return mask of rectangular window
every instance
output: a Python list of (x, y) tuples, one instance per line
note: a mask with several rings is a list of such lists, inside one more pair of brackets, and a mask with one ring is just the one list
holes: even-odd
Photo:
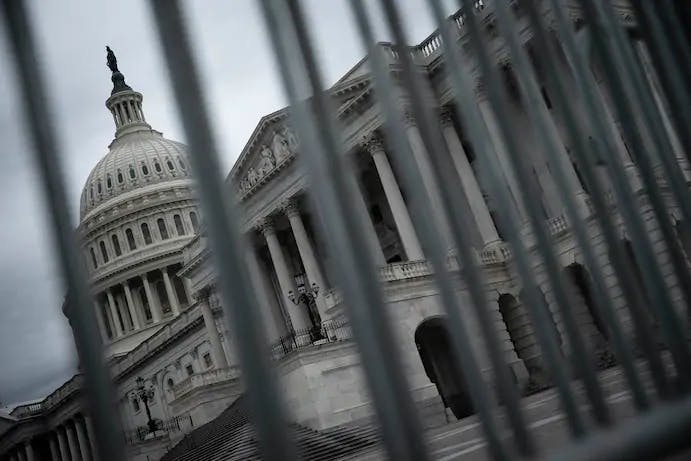
[(186, 372), (188, 376), (192, 376), (194, 374), (194, 370), (192, 365), (190, 364), (189, 363), (186, 367)]
[(213, 362), (209, 352), (208, 354), (208, 352), (203, 355), (203, 357), (204, 363), (206, 368), (210, 368), (213, 366)]

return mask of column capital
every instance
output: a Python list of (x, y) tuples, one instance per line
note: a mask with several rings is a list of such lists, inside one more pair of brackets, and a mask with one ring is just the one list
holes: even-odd
[(483, 77), (479, 77), (475, 79), (474, 86), (474, 92), (476, 97), (479, 101), (483, 101), (487, 99), (486, 86)]
[(384, 139), (378, 131), (374, 131), (362, 137), (361, 145), (370, 155), (374, 155), (380, 152), (385, 152), (385, 148)]
[(409, 105), (404, 105), (402, 109), (402, 119), (407, 129), (408, 127), (417, 126), (416, 119), (412, 107)]
[(297, 200), (293, 197), (288, 199), (281, 203), (280, 208), (283, 213), (289, 218), (297, 216), (300, 217), (300, 207)]
[(454, 108), (450, 105), (443, 105), (440, 109), (439, 117), (442, 127), (452, 126), (455, 118), (455, 113)]
[(263, 235), (266, 236), (270, 235), (274, 235), (276, 231), (274, 221), (271, 217), (267, 217), (258, 221), (255, 225), (255, 229)]
[(197, 301), (202, 302), (208, 301), (211, 294), (212, 288), (210, 285), (206, 285), (195, 293), (193, 296)]

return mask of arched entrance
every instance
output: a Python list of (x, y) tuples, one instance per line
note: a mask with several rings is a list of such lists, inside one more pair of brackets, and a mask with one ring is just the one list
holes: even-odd
[(472, 401), (465, 387), (462, 369), (455, 361), (451, 351), (451, 338), (443, 318), (434, 318), (426, 320), (417, 327), (415, 334), (415, 342), (426, 373), (429, 378), (436, 386), (445, 406), (450, 408), (456, 418), (461, 419), (474, 413)]

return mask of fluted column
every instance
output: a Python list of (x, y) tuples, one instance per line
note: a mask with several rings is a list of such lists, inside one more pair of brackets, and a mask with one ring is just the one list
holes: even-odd
[(315, 301), (320, 314), (321, 320), (325, 321), (328, 317), (325, 311), (325, 306), (323, 292), (327, 288), (311, 242), (309, 239), (301, 217), (298, 203), (294, 200), (291, 200), (284, 205), (284, 211), (289, 221), (308, 280), (309, 286), (316, 285), (321, 291), (322, 295), (316, 297)]
[(95, 444), (95, 436), (93, 427), (92, 422), (90, 416), (84, 416), (84, 421), (86, 429), (89, 446), (93, 461), (98, 461), (98, 455)]
[(66, 438), (66, 430), (64, 426), (56, 426), (56, 432), (58, 441), (60, 456), (62, 461), (70, 460), (68, 446)]
[(210, 289), (206, 288), (199, 293), (200, 308), (203, 318), (206, 332), (210, 342), (213, 361), (216, 368), (224, 368), (228, 367), (228, 362), (222, 347), (219, 333), (217, 328), (215, 322), (209, 301)]
[(494, 150), (496, 163), (500, 170), (498, 172), (502, 177), (514, 202), (513, 204), (520, 219), (524, 219), (527, 215), (515, 174), (511, 166), (508, 152), (501, 133), (497, 119), (487, 98), (484, 86), (479, 80), (475, 89), (478, 108), (481, 114), (489, 135)]
[(177, 316), (180, 312), (178, 300), (174, 290), (171, 282), (170, 277), (167, 271), (167, 267), (164, 267), (161, 271), (163, 275), (163, 279), (167, 295), (174, 315)]
[(119, 337), (123, 335), (123, 325), (120, 323), (117, 306), (113, 296), (110, 288), (106, 290), (106, 292), (108, 301), (112, 319), (113, 319), (115, 337)]
[(75, 418), (74, 422), (80, 454), (82, 458), (82, 460), (86, 461), (90, 459), (89, 454), (89, 450), (88, 441), (83, 423), (79, 418)]
[(267, 333), (268, 340), (272, 343), (276, 341), (286, 333), (286, 328), (285, 321), (279, 307), (270, 301), (270, 295), (273, 291), (273, 287), (268, 279), (262, 263), (259, 260), (254, 246), (249, 246), (247, 253), (247, 260), (250, 276), (256, 289), (258, 301), (259, 301), (262, 317)]
[(61, 460), (56, 440), (56, 435), (51, 433), (48, 437), (49, 437), (49, 444), (51, 456), (51, 461), (61, 461)]
[(81, 459), (81, 458), (73, 426), (72, 428), (69, 420), (65, 424), (65, 429), (70, 453), (72, 461), (86, 461)]
[(103, 317), (103, 310), (101, 306), (98, 301), (94, 302), (95, 313), (99, 329), (101, 333), (102, 340), (105, 344), (105, 342), (109, 341), (107, 331)]
[(306, 330), (309, 326), (310, 322), (306, 311), (293, 303), (288, 296), (289, 291), (296, 292), (294, 280), (288, 269), (284, 254), (276, 234), (275, 228), (271, 220), (267, 219), (260, 224), (259, 229), (264, 236), (268, 246), (274, 268), (278, 279), (285, 305), (290, 317), (294, 330)]
[(458, 174), (474, 220), (479, 231), (484, 245), (500, 240), (497, 230), (493, 221), (476, 177), (470, 164), (462, 143), (453, 124), (453, 118), (450, 108), (446, 107), (442, 110), (441, 117), (442, 132), (451, 156)]
[(156, 323), (160, 322), (162, 317), (162, 312), (160, 304), (158, 298), (154, 293), (150, 285), (147, 274), (143, 274), (142, 277), (143, 284), (150, 310), (151, 310), (153, 322)]
[(450, 229), (446, 218), (439, 187), (433, 172), (432, 164), (430, 160), (430, 155), (425, 146), (412, 113), (406, 109), (405, 113), (406, 131), (406, 135), (422, 179), (423, 184), (427, 192), (432, 214), (435, 218), (439, 233), (444, 242), (447, 247), (451, 247), (450, 238)]
[(25, 452), (27, 461), (35, 461), (35, 455), (33, 447), (30, 440), (26, 442), (25, 441), (24, 448)]
[(139, 318), (137, 314), (136, 309), (129, 285), (128, 281), (123, 281), (122, 285), (125, 295), (128, 310), (133, 323), (133, 327), (136, 331), (140, 329), (140, 325)]
[(395, 176), (385, 152), (383, 140), (379, 134), (373, 133), (364, 141), (364, 146), (371, 155), (391, 211), (408, 260), (418, 260), (425, 259), (419, 242), (408, 210)]

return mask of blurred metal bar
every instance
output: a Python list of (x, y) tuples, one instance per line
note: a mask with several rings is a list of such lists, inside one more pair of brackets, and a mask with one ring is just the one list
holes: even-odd
[[(603, 23), (603, 15), (598, 11), (602, 4), (596, 4), (589, 0), (581, 0), (586, 17), (589, 21), (596, 38), (594, 42), (594, 50), (604, 71), (608, 86), (614, 101), (615, 110), (620, 118), (626, 137), (632, 141), (632, 150), (638, 163), (637, 167), (646, 184), (649, 198), (668, 247), (672, 260), (676, 261), (674, 253), (677, 243), (670, 242), (674, 237), (664, 203), (662, 199), (650, 161), (646, 154), (633, 116), (628, 105), (635, 96), (624, 90), (629, 80), (621, 74), (626, 68), (620, 61), (621, 57), (615, 52), (611, 52), (606, 48), (614, 31)], [(691, 384), (691, 371), (686, 364), (691, 363), (691, 359), (678, 317), (674, 311), (673, 303), (650, 242), (648, 233), (642, 221), (634, 218), (627, 222), (627, 229), (631, 234), (631, 242), (641, 267), (644, 280), (659, 317), (673, 356), (679, 377), (687, 389)], [(619, 204), (625, 213), (633, 212), (632, 205), (637, 202), (629, 192), (631, 186), (626, 182), (619, 181), (624, 190), (623, 197), (619, 197)], [(612, 169), (613, 177), (618, 178), (623, 170), (617, 157), (612, 155), (611, 161), (616, 167)], [(682, 285), (685, 277), (677, 279)], [(675, 273), (679, 269), (675, 263)]]
[[(583, 217), (572, 191), (565, 187), (558, 187), (558, 191), (578, 244), (583, 253), (586, 265), (592, 277), (594, 292), (593, 300), (595, 307), (603, 317), (612, 337), (612, 345), (622, 367), (638, 408), (648, 407), (648, 400), (633, 362), (634, 358), (615, 313), (615, 307), (607, 288), (602, 284), (605, 278), (600, 264), (596, 258), (589, 238)], [(564, 147), (557, 145), (557, 140), (551, 137), (545, 121), (535, 108), (544, 103), (538, 87), (536, 77), (520, 40), (514, 20), (505, 0), (496, 0), (495, 5), (495, 13), (499, 26), (507, 40), (516, 68), (520, 86), (526, 102), (527, 111), (539, 138), (546, 141), (542, 147), (543, 154), (550, 160), (551, 170), (558, 184), (569, 184), (566, 169), (573, 167), (563, 162), (558, 153), (559, 149)], [(536, 47), (549, 45), (549, 39), (542, 29), (539, 17), (531, 2), (526, 2), (525, 6), (531, 17)], [(568, 118), (569, 138), (578, 143), (588, 136), (578, 130), (574, 117), (570, 113), (564, 118)], [(564, 90), (554, 72), (548, 72), (563, 96)], [(540, 49), (543, 59), (550, 54)], [(556, 62), (552, 62), (552, 69), (557, 69)]]
[(24, 2), (20, 0), (3, 0), (0, 4), (0, 11), (16, 66), (18, 83), (24, 100), (27, 127), (33, 146), (34, 160), (39, 171), (44, 195), (54, 232), (52, 234), (61, 266), (67, 292), (69, 317), (85, 381), (88, 407), (95, 429), (95, 443), (100, 461), (122, 461), (125, 457), (122, 433), (117, 415), (114, 390), (108, 369), (102, 357), (102, 343), (95, 316), (92, 308), (93, 304), (71, 222), (61, 160), (62, 154), (51, 115), (51, 102), (46, 96), (46, 88), (43, 77), (43, 67), (38, 61), (34, 35)]
[[(575, 309), (571, 298), (568, 293), (560, 265), (554, 253), (554, 243), (546, 228), (540, 207), (540, 193), (529, 173), (515, 142), (520, 137), (505, 117), (498, 117), (499, 126), (505, 140), (511, 166), (515, 170), (519, 184), (523, 192), (531, 226), (536, 238), (545, 267), (545, 271), (562, 318), (571, 351), (570, 357), (578, 375), (583, 381), (597, 421), (603, 424), (609, 423), (610, 418), (599, 383), (595, 375), (593, 355), (578, 329), (574, 315)], [(471, 43), (477, 54), (480, 69), (487, 84), (489, 99), (495, 112), (500, 113), (501, 108), (508, 105), (507, 96), (499, 78), (497, 67), (491, 62), (489, 53), (480, 33), (480, 28), (474, 15), (466, 14), (466, 24), (468, 29)], [(530, 268), (518, 269), (522, 272)]]
[[(554, 332), (539, 290), (533, 277), (529, 258), (520, 236), (520, 230), (508, 205), (513, 202), (508, 191), (500, 178), (501, 174), (496, 165), (495, 153), (490, 141), (491, 137), (482, 119), (472, 90), (473, 84), (466, 75), (466, 70), (461, 68), (461, 62), (455, 42), (450, 30), (455, 30), (455, 21), (451, 20), (445, 24), (439, 0), (434, 0), (431, 4), (446, 46), (445, 55), (450, 70), (449, 74), (457, 99), (455, 103), (457, 111), (462, 117), (463, 125), (468, 128), (471, 144), (485, 155), (478, 158), (483, 164), (493, 193), (497, 195), (497, 205), (499, 214), (505, 218), (502, 222), (508, 240), (512, 245), (519, 275), (523, 281), (528, 310), (535, 325), (539, 344), (545, 356), (549, 370), (556, 382), (558, 391), (572, 432), (578, 435), (583, 434), (585, 430), (583, 421), (569, 386), (569, 373), (562, 359)], [(471, 10), (465, 8), (466, 14), (473, 14)]]
[[(642, 229), (642, 222), (623, 166), (617, 155), (617, 147), (610, 132), (606, 129), (607, 121), (604, 104), (599, 97), (593, 75), (590, 71), (586, 58), (578, 51), (571, 23), (565, 16), (563, 6), (560, 0), (550, 0), (550, 5), (556, 21), (558, 34), (565, 56), (572, 64), (571, 70), (574, 74), (575, 90), (584, 103), (584, 108), (590, 122), (590, 128), (599, 142), (594, 144), (598, 152), (593, 152), (592, 146), (582, 145), (582, 139), (575, 152), (578, 165), (591, 191), (590, 198), (597, 214), (608, 246), (610, 258), (620, 279), (640, 344), (650, 364), (653, 379), (660, 395), (667, 395), (668, 387), (666, 375), (652, 332), (650, 319), (643, 305), (644, 296), (634, 275), (611, 214), (610, 207), (605, 200), (606, 188), (601, 182), (595, 169), (598, 159), (608, 159), (609, 170), (619, 208), (629, 229), (632, 223)], [(571, 103), (564, 98), (561, 102), (562, 107), (570, 107)], [(642, 271), (653, 269), (641, 267)]]
[(300, 136), (304, 150), (300, 158), (313, 181), (310, 196), (321, 219), (318, 220), (332, 254), (339, 255), (339, 261), (330, 268), (337, 277), (343, 292), (354, 335), (357, 342), (389, 456), (397, 460), (424, 460), (428, 457), (417, 415), (414, 409), (386, 313), (381, 291), (371, 253), (362, 250), (368, 246), (356, 204), (357, 190), (350, 166), (346, 161), (336, 126), (315, 60), (298, 2), (278, 0), (262, 0), (262, 9), (291, 108), (291, 118)]
[(283, 406), (268, 359), (268, 351), (258, 315), (260, 311), (247, 271), (239, 269), (245, 266), (245, 242), (235, 223), (240, 222), (238, 210), (232, 200), (226, 200), (222, 183), (216, 145), (208, 117), (204, 94), (187, 35), (187, 29), (178, 1), (152, 0), (150, 4), (153, 12), (188, 144), (191, 152), (190, 159), (197, 182), (199, 195), (217, 273), (217, 282), (222, 295), (224, 314), (228, 329), (234, 332), (253, 417), (252, 421), (259, 435), (262, 455), (265, 460), (279, 460), (296, 459), (296, 450), (288, 436)]

